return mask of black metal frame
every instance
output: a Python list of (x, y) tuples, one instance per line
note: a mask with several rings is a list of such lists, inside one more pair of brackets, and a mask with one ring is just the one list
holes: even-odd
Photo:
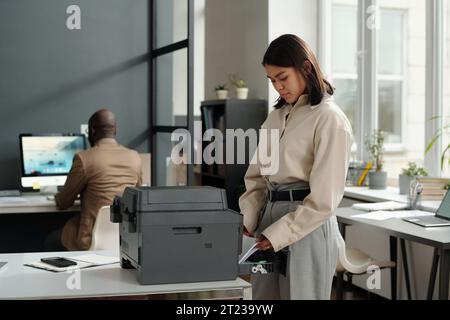
[[(149, 64), (149, 90), (150, 132), (151, 136), (149, 149), (152, 155), (151, 172), (152, 185), (156, 185), (156, 158), (155, 154), (156, 150), (156, 137), (157, 133), (170, 133), (177, 129), (186, 129), (193, 133), (194, 124), (193, 121), (194, 117), (193, 106), (193, 85), (194, 81), (193, 68), (194, 54), (193, 44), (194, 22), (193, 18), (194, 14), (194, 0), (186, 0), (188, 3), (188, 30), (187, 39), (156, 49), (153, 48), (154, 40), (154, 32), (155, 28), (154, 21), (154, 0), (149, 0), (149, 47), (151, 55), (151, 60)], [(188, 98), (187, 109), (187, 126), (159, 126), (154, 123), (154, 113), (156, 109), (156, 94), (154, 78), (156, 71), (155, 61), (157, 57), (177, 51), (177, 50), (188, 48), (187, 67)], [(187, 184), (191, 185), (194, 177), (192, 165), (188, 165), (187, 176)], [(192, 147), (194, 142), (194, 138), (192, 134)], [(192, 153), (191, 157), (194, 158)]]

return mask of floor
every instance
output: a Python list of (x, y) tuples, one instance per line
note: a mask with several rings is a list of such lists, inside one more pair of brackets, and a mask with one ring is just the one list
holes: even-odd
[[(344, 298), (344, 300), (386, 300), (386, 298), (380, 296), (372, 293), (368, 293), (367, 291), (355, 286), (352, 286), (351, 289), (347, 287), (345, 287)], [(335, 279), (334, 278), (331, 296), (331, 300), (336, 300), (336, 290)], [(250, 280), (250, 276), (241, 276), (244, 280), (249, 282)]]
[[(386, 298), (380, 296), (369, 292), (353, 285), (351, 288), (346, 287), (347, 283), (345, 283), (344, 301), (345, 300), (386, 300)], [(336, 281), (334, 281), (333, 284), (331, 296), (331, 300), (336, 300), (336, 292), (335, 285)]]

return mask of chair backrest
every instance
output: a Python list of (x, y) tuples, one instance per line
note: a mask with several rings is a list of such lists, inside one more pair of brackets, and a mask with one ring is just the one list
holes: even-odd
[(336, 232), (336, 239), (338, 247), (338, 263), (340, 263), (344, 269), (351, 273), (356, 274), (361, 274), (366, 273), (368, 265), (365, 263), (361, 265), (358, 265), (354, 264), (348, 260), (347, 256), (345, 240), (343, 238), (340, 232), (336, 221), (335, 226)]
[(91, 246), (89, 250), (119, 250), (119, 224), (110, 222), (110, 206), (104, 206), (99, 210), (94, 226), (92, 234), (92, 239)]
[(339, 231), (337, 235), (337, 240), (339, 251), (338, 259), (343, 268), (349, 272), (354, 274), (358, 274), (365, 273), (366, 271), (367, 266), (365, 264), (362, 266), (355, 265), (350, 262), (347, 257), (346, 252), (346, 247), (345, 242), (343, 238), (340, 233)]

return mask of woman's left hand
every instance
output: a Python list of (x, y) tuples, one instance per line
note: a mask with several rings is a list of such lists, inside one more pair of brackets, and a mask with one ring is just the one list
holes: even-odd
[(273, 247), (270, 241), (265, 236), (261, 235), (257, 240), (257, 244), (256, 246), (259, 250), (264, 251), (268, 250), (273, 249)]

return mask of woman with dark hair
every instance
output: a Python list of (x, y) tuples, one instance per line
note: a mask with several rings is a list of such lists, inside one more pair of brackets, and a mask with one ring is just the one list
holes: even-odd
[(339, 204), (343, 196), (352, 140), (351, 126), (346, 116), (336, 104), (333, 98), (334, 89), (324, 76), (313, 52), (303, 40), (294, 35), (286, 34), (273, 41), (267, 49), (262, 62), (268, 77), (280, 96), (273, 110), (261, 127), (268, 130), (279, 129), (279, 166), (278, 171), (266, 176), (262, 175), (262, 163), (250, 164), (245, 177), (246, 191), (239, 200), (240, 208), (244, 216), (244, 232), (247, 236), (256, 237), (259, 250), (285, 251), (288, 256), (287, 271), (286, 276), (279, 274), (252, 275), (253, 294), (255, 299), (329, 299), (338, 253), (336, 240), (337, 224), (333, 213)]

